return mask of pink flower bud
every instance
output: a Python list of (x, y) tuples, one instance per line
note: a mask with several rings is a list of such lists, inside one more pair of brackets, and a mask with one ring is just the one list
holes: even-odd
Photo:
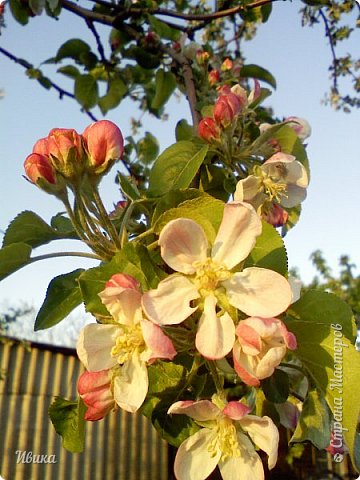
[(48, 156), (49, 155), (48, 140), (47, 138), (42, 138), (36, 142), (33, 148), (33, 153), (35, 153)]
[(138, 290), (140, 285), (138, 281), (133, 277), (132, 276), (127, 274), (119, 273), (120, 274), (115, 274), (106, 282), (105, 287), (108, 288), (116, 288), (120, 287), (120, 289), (134, 289)]
[(224, 128), (231, 124), (236, 116), (240, 113), (243, 108), (240, 100), (236, 94), (231, 92), (220, 96), (215, 103), (214, 108), (214, 113), (213, 113), (216, 123), (220, 125)]
[(244, 320), (240, 321), (236, 329), (237, 338), (233, 348), (233, 353), (234, 367), (241, 380), (248, 385), (256, 387), (260, 385), (260, 380), (270, 377), (285, 355), (288, 349), (293, 350), (297, 348), (297, 344), (295, 336), (287, 330), (286, 326), (278, 318), (269, 318), (251, 317)]
[(265, 212), (264, 212), (262, 216), (264, 220), (275, 227), (280, 227), (286, 224), (287, 221), (289, 216), (288, 212), (281, 207), (277, 204), (276, 203), (272, 203), (269, 209)]
[(226, 58), (223, 62), (221, 66), (221, 70), (224, 71), (228, 71), (232, 69), (233, 65), (233, 63), (231, 59), (230, 58)]
[(121, 158), (124, 150), (123, 143), (124, 143), (122, 134), (120, 130), (113, 122), (105, 120), (95, 122), (87, 127), (82, 134), (89, 157), (90, 171), (96, 174), (101, 174), (108, 170), (113, 164), (113, 163)]
[(208, 52), (202, 50), (198, 50), (196, 53), (196, 60), (199, 65), (204, 65), (209, 61), (210, 55)]
[(207, 142), (211, 142), (219, 140), (220, 136), (220, 131), (218, 126), (215, 122), (211, 117), (205, 117), (199, 122), (198, 129), (198, 133), (201, 138)]
[(115, 404), (111, 389), (111, 379), (112, 375), (111, 370), (103, 370), (95, 372), (85, 372), (78, 378), (78, 392), (83, 401), (88, 408), (85, 415), (85, 420), (92, 421), (97, 421), (104, 417), (110, 410), (114, 408)]
[(311, 127), (307, 120), (298, 117), (292, 116), (285, 119), (286, 122), (290, 122), (288, 125), (293, 129), (301, 141), (303, 141), (308, 138), (311, 134)]
[(24, 168), (27, 176), (30, 181), (37, 185), (40, 179), (50, 184), (55, 185), (56, 183), (55, 171), (49, 161), (47, 156), (36, 153), (31, 153), (26, 159), (24, 163)]
[[(47, 138), (47, 147), (50, 160), (56, 170), (66, 178), (71, 178), (80, 174), (83, 170), (83, 161), (84, 155), (81, 136), (73, 129), (56, 128), (51, 130)], [(41, 143), (41, 139), (34, 148), (46, 150), (46, 142)]]
[(220, 71), (217, 69), (210, 71), (208, 75), (208, 81), (211, 86), (213, 86), (217, 84), (220, 80)]

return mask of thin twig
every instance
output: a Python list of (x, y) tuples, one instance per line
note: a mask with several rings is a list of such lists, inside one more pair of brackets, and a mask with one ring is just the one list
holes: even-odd
[(99, 35), (96, 29), (93, 21), (91, 20), (86, 19), (86, 23), (88, 27), (93, 34), (95, 38), (97, 46), (98, 51), (101, 59), (104, 65), (109, 65), (109, 61), (107, 59), (105, 55), (104, 47), (103, 46)]
[[(26, 69), (33, 68), (33, 66), (27, 62), (17, 57), (8, 51), (1, 47), (0, 48), (0, 52), (5, 56), (16, 63), (22, 66)], [(47, 79), (52, 88), (54, 88), (59, 94), (59, 98), (61, 99), (65, 96), (76, 100), (75, 95), (65, 90), (47, 77), (42, 77)], [(97, 121), (96, 117), (89, 111), (84, 109), (84, 111), (93, 121)]]
[(338, 92), (338, 71), (337, 62), (338, 62), (335, 50), (335, 47), (328, 20), (322, 9), (319, 9), (319, 14), (321, 17), (324, 23), (326, 35), (328, 37), (332, 56), (333, 62), (332, 60), (334, 70), (333, 81), (333, 87), (334, 91)]

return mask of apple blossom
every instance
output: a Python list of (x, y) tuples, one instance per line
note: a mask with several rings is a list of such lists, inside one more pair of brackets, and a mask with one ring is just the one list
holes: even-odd
[(112, 387), (115, 402), (126, 411), (135, 412), (140, 408), (146, 396), (148, 389), (148, 382), (147, 365), (160, 358), (173, 360), (176, 352), (170, 339), (162, 332), (161, 328), (143, 317), (141, 306), (141, 294), (137, 282), (133, 277), (123, 274), (117, 274), (112, 277), (106, 285), (104, 290), (100, 293), (100, 297), (107, 308), (112, 315), (114, 323), (108, 324), (90, 324), (84, 327), (80, 334), (77, 344), (77, 352), (81, 361), (90, 372), (98, 372), (105, 369), (113, 369)]
[(75, 177), (82, 173), (84, 165), (84, 153), (82, 143), (82, 137), (73, 129), (54, 128), (49, 133), (47, 140), (47, 145), (49, 158), (56, 171), (62, 174), (66, 178), (70, 179)]
[(201, 138), (207, 142), (212, 143), (210, 142), (216, 141), (220, 139), (220, 130), (213, 118), (209, 117), (204, 117), (206, 118), (201, 119), (198, 126), (198, 133)]
[(85, 371), (79, 378), (77, 388), (80, 396), (87, 407), (84, 419), (90, 421), (96, 421), (101, 419), (115, 407), (115, 403), (111, 388), (112, 373), (111, 369), (101, 370), (102, 371), (92, 372)]
[(295, 132), (301, 141), (303, 141), (308, 138), (311, 134), (311, 127), (307, 120), (294, 116), (290, 116), (292, 117), (288, 117), (283, 121), (288, 122), (290, 122), (288, 124)]
[(293, 207), (301, 203), (306, 197), (306, 189), (308, 185), (308, 176), (305, 168), (294, 156), (279, 152), (273, 155), (260, 166), (255, 166), (252, 174), (238, 182), (234, 196), (234, 200), (248, 202), (253, 205), (255, 209), (260, 210), (264, 203), (271, 203), (278, 204), (282, 207), (289, 208)]
[(205, 400), (199, 401), (178, 401), (168, 409), (168, 414), (184, 414), (194, 419), (202, 428), (197, 432), (186, 439), (180, 446), (177, 452), (174, 465), (174, 470), (177, 480), (205, 480), (218, 465), (223, 480), (264, 480), (264, 472), (261, 460), (255, 449), (254, 444), (268, 454), (268, 466), (270, 470), (276, 465), (279, 437), (279, 432), (270, 417), (258, 417), (254, 415), (248, 415), (251, 409), (241, 402), (231, 401), (224, 405), (220, 402)]
[(86, 128), (82, 134), (87, 152), (88, 152), (89, 164), (88, 170), (96, 174), (101, 174), (109, 170), (115, 161), (119, 160), (122, 156), (124, 149), (123, 143), (124, 143), (122, 134), (120, 130), (112, 121), (102, 120), (93, 123)]
[(149, 319), (159, 325), (179, 324), (199, 309), (201, 313), (195, 340), (196, 348), (205, 358), (221, 359), (231, 351), (235, 336), (235, 328), (234, 321), (226, 310), (228, 303), (248, 315), (258, 315), (264, 317), (271, 317), (285, 311), (291, 301), (292, 295), (290, 287), (286, 279), (278, 273), (264, 268), (250, 267), (233, 273), (232, 269), (246, 259), (250, 253), (262, 228), (261, 222), (254, 209), (247, 203), (233, 202), (225, 205), (223, 218), (209, 256), (209, 243), (202, 227), (191, 219), (181, 218), (170, 221), (162, 230), (159, 237), (162, 258), (176, 273), (161, 281), (156, 289), (144, 293), (142, 301), (144, 310)]
[(230, 91), (225, 94), (221, 94), (216, 101), (214, 107), (213, 115), (215, 122), (223, 128), (225, 128), (231, 124), (235, 118), (239, 115), (243, 108), (243, 105), (240, 99), (237, 95)]
[(260, 385), (260, 380), (271, 376), (286, 354), (288, 349), (293, 350), (297, 348), (296, 338), (292, 333), (288, 331), (282, 321), (276, 318), (267, 318), (251, 317), (241, 321), (236, 328), (236, 340), (233, 349), (234, 368), (243, 382), (249, 385), (256, 387)]

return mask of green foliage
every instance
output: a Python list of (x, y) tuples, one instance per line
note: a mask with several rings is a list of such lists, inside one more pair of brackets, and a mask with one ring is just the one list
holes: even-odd
[(173, 74), (162, 69), (158, 69), (156, 73), (155, 80), (156, 84), (155, 95), (152, 100), (151, 105), (151, 110), (157, 110), (164, 106), (164, 105), (168, 100), (173, 92), (176, 86), (176, 82), (175, 78)]
[(84, 428), (85, 422), (84, 418), (86, 407), (80, 399), (77, 401), (71, 401), (58, 397), (57, 397), (49, 408), (49, 415), (52, 422), (57, 433), (62, 437), (62, 441), (64, 448), (73, 453), (78, 453), (83, 451), (84, 445)]
[[(99, 98), (98, 103), (101, 110), (104, 115), (110, 110), (117, 107), (120, 103), (127, 91), (126, 83), (119, 77), (109, 81), (107, 94)], [(95, 98), (97, 96), (93, 94)]]
[(274, 76), (267, 70), (264, 68), (257, 65), (249, 64), (248, 65), (244, 65), (241, 69), (241, 76), (245, 78), (256, 78), (256, 79), (264, 81), (275, 89), (276, 89), (276, 80)]
[(303, 405), (299, 420), (290, 442), (295, 443), (309, 441), (319, 449), (324, 449), (329, 446), (330, 440), (330, 412), (323, 396), (318, 390), (312, 388), (308, 393)]
[[(83, 108), (90, 109), (96, 105), (98, 101), (99, 94), (98, 93), (98, 87), (96, 79), (92, 75), (88, 74), (76, 76), (75, 82), (75, 86), (74, 93), (76, 98)], [(103, 103), (102, 105), (103, 109), (104, 107)]]
[[(334, 295), (318, 291), (308, 291), (300, 300), (291, 306), (286, 317), (286, 323), (289, 330), (296, 335), (298, 347), (295, 354), (301, 361), (315, 387), (323, 394), (334, 416), (344, 427), (344, 438), (349, 448), (351, 457), (354, 461), (354, 449), (356, 430), (360, 409), (358, 400), (360, 393), (360, 388), (357, 377), (360, 366), (360, 354), (354, 349), (355, 331), (352, 313), (349, 307)], [(339, 410), (341, 410), (341, 419)]]
[(30, 256), (32, 251), (31, 246), (25, 243), (21, 242), (16, 242), (18, 243), (13, 243), (0, 249), (0, 280), (2, 280), (11, 274), (15, 272), (31, 262)]
[(187, 141), (180, 141), (166, 149), (157, 159), (150, 173), (149, 182), (149, 195), (154, 196), (162, 195), (170, 191), (189, 187), (199, 168), (206, 156), (208, 149), (208, 145), (197, 144)]
[(288, 398), (290, 390), (289, 378), (286, 372), (280, 369), (275, 369), (274, 374), (270, 377), (265, 379), (261, 382), (261, 386), (267, 400), (273, 403), (284, 403)]
[(82, 302), (82, 297), (78, 281), (79, 276), (85, 270), (81, 269), (78, 269), (70, 273), (58, 276), (52, 279), (49, 285), (46, 293), (46, 297), (36, 317), (34, 329), (36, 331), (49, 328), (55, 325), (65, 318), (66, 318), (68, 314)]

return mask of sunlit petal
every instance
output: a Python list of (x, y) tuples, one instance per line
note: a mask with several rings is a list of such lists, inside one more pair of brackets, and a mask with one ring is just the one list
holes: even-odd
[(142, 300), (143, 308), (148, 318), (159, 325), (164, 325), (179, 324), (196, 311), (197, 307), (191, 307), (190, 302), (200, 297), (198, 290), (192, 282), (182, 275), (172, 275), (159, 283), (157, 289), (148, 291), (143, 295)]
[(220, 413), (220, 409), (214, 404), (210, 400), (190, 401), (179, 401), (171, 405), (167, 413), (170, 414), (183, 414), (188, 416), (198, 421), (205, 421), (214, 420), (218, 417)]
[(149, 350), (149, 355), (146, 361), (150, 362), (156, 359), (160, 358), (172, 360), (176, 355), (177, 353), (170, 338), (165, 335), (160, 326), (156, 325), (148, 320), (143, 319), (141, 322), (141, 326), (144, 339), (147, 346)]
[(224, 206), (224, 212), (222, 221), (212, 249), (212, 258), (216, 263), (224, 265), (229, 269), (233, 268), (248, 256), (255, 244), (257, 236), (261, 234), (262, 228), (261, 221), (252, 206), (248, 204), (240, 202), (232, 202)]
[(93, 324), (88, 324), (81, 331), (77, 343), (77, 353), (80, 360), (89, 371), (97, 371), (112, 368), (117, 362), (116, 358), (111, 356), (111, 350), (115, 343), (117, 335), (122, 331), (115, 325)]
[(200, 319), (196, 336), (195, 344), (198, 351), (205, 357), (213, 360), (225, 357), (231, 350), (233, 346), (235, 338), (235, 328), (233, 320), (228, 313), (224, 313), (222, 316), (218, 316), (216, 312), (216, 299), (214, 295), (209, 295), (205, 298), (204, 307), (204, 311)]
[(159, 237), (159, 243), (161, 250), (161, 255), (165, 262), (174, 270), (186, 274), (191, 274), (195, 272), (193, 263), (199, 261), (204, 261), (207, 257), (208, 240), (202, 227), (192, 220), (185, 218), (179, 218), (169, 222), (163, 229)]
[(281, 275), (271, 270), (255, 267), (251, 267), (234, 274), (230, 279), (223, 282), (223, 284), (226, 289), (230, 304), (237, 308), (249, 316), (269, 317), (273, 317), (285, 311), (291, 302), (292, 298), (292, 294), (290, 286), (286, 279)]
[(262, 463), (251, 442), (245, 435), (238, 433), (237, 437), (239, 445), (240, 453), (239, 457), (232, 457), (228, 458), (223, 462), (219, 461), (219, 467), (223, 480), (264, 480), (264, 472)]
[(213, 439), (215, 435), (214, 431), (204, 428), (187, 438), (180, 446), (175, 459), (174, 470), (177, 480), (203, 480), (207, 478), (216, 467), (221, 455), (219, 450), (216, 455), (212, 456), (208, 449), (208, 445)]
[(138, 410), (144, 401), (148, 390), (148, 375), (145, 363), (140, 361), (139, 355), (133, 354), (130, 360), (126, 362), (119, 369), (113, 380), (114, 392), (114, 398), (119, 407), (127, 411), (132, 413)]

